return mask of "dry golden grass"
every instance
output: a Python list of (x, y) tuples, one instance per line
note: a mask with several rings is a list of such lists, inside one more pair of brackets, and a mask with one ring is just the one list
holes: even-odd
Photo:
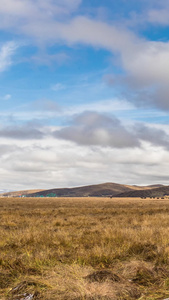
[(32, 294), (34, 299), (47, 300), (51, 299), (92, 300), (103, 299), (126, 300), (133, 299), (148, 300), (169, 298), (169, 200), (156, 200), (91, 198), (0, 198), (0, 299), (24, 299), (27, 295)]

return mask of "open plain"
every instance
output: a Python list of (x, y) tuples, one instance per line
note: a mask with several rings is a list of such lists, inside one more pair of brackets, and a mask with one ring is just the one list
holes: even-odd
[(169, 298), (169, 200), (165, 199), (103, 198), (88, 198), (0, 198), (0, 299), (39, 299), (44, 300), (65, 299), (76, 300), (85, 299), (89, 300), (106, 299), (121, 299), (126, 300), (133, 299), (148, 300)]

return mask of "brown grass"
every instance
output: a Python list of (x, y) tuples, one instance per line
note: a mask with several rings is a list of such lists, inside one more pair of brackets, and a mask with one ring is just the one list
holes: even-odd
[(86, 299), (90, 300), (104, 299), (125, 300), (133, 299), (148, 300), (169, 298), (169, 200), (111, 199), (103, 198), (0, 198), (0, 299), (22, 299), (31, 294), (34, 299), (46, 300), (53, 299), (65, 299), (77, 300)]

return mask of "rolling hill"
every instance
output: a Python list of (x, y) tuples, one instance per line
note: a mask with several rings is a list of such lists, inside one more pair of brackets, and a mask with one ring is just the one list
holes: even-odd
[[(29, 193), (28, 197), (50, 197), (54, 196), (59, 197), (115, 197), (118, 195), (122, 195), (122, 197), (125, 197), (125, 195), (129, 195), (133, 193), (137, 193), (138, 194), (143, 191), (147, 191), (156, 189), (160, 187), (162, 188), (164, 187), (160, 185), (146, 186), (133, 186), (114, 183), (103, 183), (105, 184), (92, 185), (79, 187), (71, 188), (59, 188), (47, 190), (44, 190), (33, 193)], [(134, 196), (132, 197), (136, 197), (138, 196)]]
[(130, 191), (132, 189), (128, 186), (114, 183), (106, 183), (102, 184), (86, 186), (71, 188), (59, 188), (47, 190), (43, 190), (43, 191), (37, 193), (33, 193), (28, 196), (42, 196), (55, 195), (58, 197), (64, 196), (65, 197), (86, 197), (91, 196), (89, 197), (100, 196), (98, 197), (105, 196), (113, 196), (117, 194)]
[(116, 197), (136, 197), (134, 198), (141, 197), (139, 198), (144, 197), (142, 198), (149, 197), (163, 197), (167, 195), (169, 195), (169, 186), (160, 186), (162, 187), (148, 188), (150, 189), (136, 190), (131, 190), (127, 192), (123, 192), (116, 195)]
[(101, 184), (93, 185), (71, 188), (57, 188), (45, 190), (46, 189), (27, 190), (10, 192), (1, 194), (1, 196), (12, 197), (17, 197), (21, 196), (30, 197), (162, 197), (167, 194), (169, 195), (169, 186), (165, 186), (157, 184), (158, 185), (142, 186), (126, 185), (114, 183), (105, 183)]

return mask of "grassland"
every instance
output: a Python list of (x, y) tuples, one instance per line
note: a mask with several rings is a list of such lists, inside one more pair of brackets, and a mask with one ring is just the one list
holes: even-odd
[(131, 199), (85, 198), (0, 198), (0, 300), (25, 299), (27, 295), (32, 295), (33, 299), (45, 300), (64, 299), (76, 300), (85, 299), (89, 300), (114, 299), (121, 299), (126, 300), (133, 299), (148, 300), (169, 298), (169, 200)]

